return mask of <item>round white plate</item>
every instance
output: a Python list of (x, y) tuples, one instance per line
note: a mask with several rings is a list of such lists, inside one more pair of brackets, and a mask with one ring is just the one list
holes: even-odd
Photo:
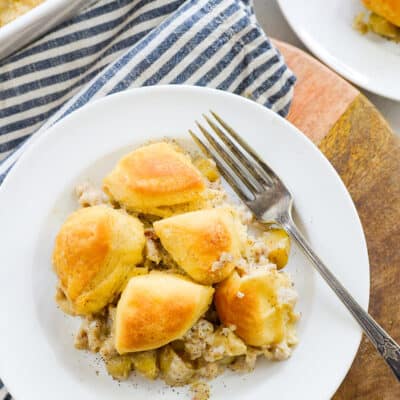
[(353, 28), (353, 19), (362, 11), (366, 11), (362, 4), (361, 0), (332, 0), (328, 1), (312, 0), (305, 2), (294, 0), (277, 0), (285, 17), (292, 28), (308, 48), (312, 52), (325, 63), (347, 79), (361, 87), (382, 96), (395, 100), (400, 102), (400, 81), (398, 77), (400, 69), (400, 44), (389, 41), (373, 33), (362, 35)]
[[(167, 86), (138, 89), (108, 97), (77, 111), (49, 130), (30, 147), (12, 170), (0, 189), (0, 241), (1, 245), (0, 316), (0, 375), (11, 392), (19, 400), (98, 400), (165, 399), (188, 398), (186, 389), (168, 389), (161, 381), (149, 382), (139, 377), (128, 382), (116, 383), (105, 373), (101, 362), (92, 355), (73, 349), (73, 334), (78, 324), (77, 318), (67, 317), (55, 306), (54, 297), (56, 280), (51, 265), (51, 253), (55, 235), (66, 216), (78, 206), (73, 195), (73, 187), (86, 178), (98, 183), (123, 153), (151, 139), (166, 137), (189, 138), (187, 131), (204, 112), (213, 109), (246, 137), (248, 141), (282, 177), (294, 194), (296, 209), (305, 232), (316, 250), (364, 307), (368, 305), (369, 287), (369, 269), (366, 245), (361, 225), (352, 201), (342, 182), (330, 164), (319, 151), (302, 133), (276, 114), (247, 99), (215, 90), (185, 86)], [(253, 373), (242, 375), (229, 372), (212, 382), (212, 399), (264, 399), (271, 396), (281, 399), (328, 399), (335, 391), (347, 372), (356, 353), (361, 337), (360, 328), (294, 245), (288, 269), (293, 276), (300, 297), (298, 309), (303, 315), (298, 327), (300, 342), (289, 361), (272, 363), (261, 359)]]

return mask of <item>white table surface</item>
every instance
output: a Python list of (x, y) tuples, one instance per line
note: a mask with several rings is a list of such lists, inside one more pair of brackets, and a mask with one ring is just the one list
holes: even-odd
[[(287, 23), (280, 10), (276, 0), (255, 0), (255, 8), (256, 14), (261, 25), (264, 29), (268, 36), (285, 41), (307, 51), (305, 47)], [(400, 103), (393, 101), (360, 89), (380, 111), (392, 127), (395, 132), (400, 136)]]

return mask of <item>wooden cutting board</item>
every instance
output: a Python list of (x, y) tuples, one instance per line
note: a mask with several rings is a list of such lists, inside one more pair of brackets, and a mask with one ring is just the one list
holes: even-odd
[[(400, 139), (395, 136), (388, 124), (377, 110), (359, 91), (308, 54), (288, 44), (275, 41), (290, 67), (297, 76), (294, 99), (288, 119), (311, 139), (328, 158), (342, 178), (352, 197), (361, 219), (368, 245), (371, 273), (371, 288), (369, 312), (392, 336), (396, 341), (400, 343)], [(392, 373), (367, 339), (363, 337), (358, 353), (348, 374), (333, 398), (337, 400), (400, 400), (400, 385)]]

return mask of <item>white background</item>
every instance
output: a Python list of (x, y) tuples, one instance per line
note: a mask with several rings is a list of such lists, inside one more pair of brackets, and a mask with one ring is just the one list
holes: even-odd
[[(280, 10), (276, 0), (255, 0), (255, 9), (258, 20), (268, 36), (285, 41), (307, 51), (304, 46), (293, 31), (289, 26), (283, 16)], [(400, 103), (393, 101), (360, 89), (380, 111), (387, 120), (397, 134), (400, 135)]]

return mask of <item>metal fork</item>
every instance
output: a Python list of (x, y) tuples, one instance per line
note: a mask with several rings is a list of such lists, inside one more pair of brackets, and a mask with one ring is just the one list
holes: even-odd
[(293, 198), (290, 192), (280, 178), (234, 130), (215, 113), (211, 111), (212, 116), (203, 116), (214, 133), (214, 136), (202, 125), (197, 122), (198, 127), (211, 146), (207, 146), (191, 129), (189, 132), (196, 143), (207, 156), (213, 158), (221, 174), (259, 221), (266, 224), (277, 224), (283, 227), (297, 243), (311, 261), (315, 268), (351, 313), (375, 347), (400, 381), (400, 347), (388, 334), (356, 301), (312, 249), (310, 245), (294, 223), (292, 216)]

